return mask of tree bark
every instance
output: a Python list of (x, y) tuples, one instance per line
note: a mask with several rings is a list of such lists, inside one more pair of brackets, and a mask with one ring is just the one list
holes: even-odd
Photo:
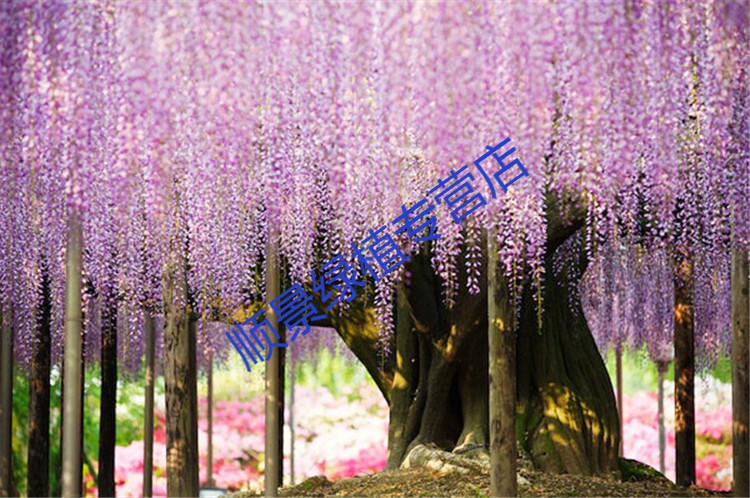
[(79, 496), (82, 479), (81, 450), (81, 430), (82, 412), (81, 408), (82, 348), (82, 303), (81, 299), (82, 281), (82, 231), (80, 221), (76, 213), (69, 217), (66, 256), (66, 279), (64, 339), (64, 373), (62, 459), (62, 493), (64, 497)]
[(616, 361), (616, 382), (617, 398), (616, 396), (617, 403), (618, 417), (620, 421), (620, 443), (618, 446), (618, 456), (623, 457), (623, 404), (624, 406), (623, 396), (622, 361), (622, 345), (618, 344), (615, 349)]
[(165, 330), (164, 335), (167, 443), (167, 496), (198, 497), (199, 489), (197, 433), (197, 411), (195, 374), (195, 328), (189, 317), (187, 306), (188, 298), (184, 261), (169, 263), (166, 270), (163, 289)]
[[(278, 450), (277, 461), (279, 462), (278, 475), (278, 481), (280, 488), (284, 483), (284, 442), (285, 407), (286, 367), (286, 349), (282, 348), (277, 351), (279, 355), (279, 392), (278, 415), (279, 425), (277, 434), (278, 440)], [(286, 333), (284, 325), (280, 325), (278, 330), (281, 342), (286, 342)]]
[(665, 471), (666, 433), (664, 421), (664, 374), (666, 373), (669, 363), (660, 361), (661, 362), (657, 362), (658, 378), (658, 418), (659, 440), (659, 470), (663, 475)]
[(146, 362), (145, 369), (146, 380), (145, 389), (144, 437), (143, 496), (148, 498), (153, 495), (152, 489), (153, 477), (153, 450), (154, 428), (154, 400), (155, 362), (155, 324), (153, 314), (147, 311), (145, 315)]
[[(391, 388), (393, 381), (393, 368), (390, 361), (381, 362), (379, 358), (378, 346), (379, 336), (379, 329), (374, 309), (364, 298), (360, 296), (354, 300), (346, 310), (339, 310), (335, 313), (328, 313), (330, 324), (336, 331), (349, 348), (353, 351), (359, 360), (364, 366), (386, 400), (390, 403)], [(325, 307), (317, 294), (313, 296), (316, 309), (325, 309)]]
[[(428, 249), (412, 256), (408, 266), (411, 276), (409, 285), (402, 290), (407, 298), (397, 298), (395, 352), (380, 363), (377, 353), (377, 325), (372, 308), (363, 300), (357, 298), (347, 310), (329, 314), (330, 321), (374, 379), (390, 406), (389, 450), (388, 469), (397, 468), (417, 445), (430, 443), (444, 450), (463, 453), (475, 450), (485, 451), (489, 443), (487, 261), (483, 260), (478, 295), (472, 297), (466, 288), (460, 287), (455, 306), (449, 310), (442, 303), (442, 282), (432, 269)], [(613, 388), (604, 363), (588, 328), (577, 297), (568, 292), (573, 285), (565, 274), (554, 275), (549, 255), (543, 296), (545, 309), (541, 332), (538, 328), (535, 292), (528, 285), (523, 290), (517, 340), (517, 439), (538, 469), (547, 471), (586, 474), (606, 473), (618, 468), (619, 421)], [(550, 231), (555, 247), (564, 240), (564, 229)], [(458, 259), (459, 281), (466, 282), (465, 261)]]
[[(78, 482), (78, 496), (83, 496), (84, 492), (83, 475), (83, 467), (85, 459), (84, 434), (85, 429), (84, 418), (85, 394), (85, 378), (86, 356), (86, 336), (87, 330), (83, 326), (81, 336), (81, 355), (80, 376), (78, 380), (80, 388), (79, 404), (81, 416), (78, 422), (79, 445), (81, 449), (78, 458), (78, 467), (81, 469), (79, 474), (80, 478)], [(85, 309), (82, 314), (82, 323), (85, 323)]]
[(516, 347), (515, 303), (509, 288), (509, 283), (498, 264), (497, 257), (497, 250), (493, 235), (489, 235), (488, 240), (489, 269), (488, 312), (489, 395), (490, 480), (490, 496), (517, 496), (517, 482), (516, 477), (517, 465), (516, 416)]
[(50, 382), (51, 360), (51, 294), (49, 276), (46, 264), (42, 264), (42, 284), (41, 288), (42, 304), (37, 322), (36, 337), (34, 343), (32, 355), (29, 401), (29, 435), (27, 465), (27, 496), (49, 496), (50, 425)]
[(289, 409), (290, 446), (289, 462), (290, 468), (290, 485), (293, 486), (296, 484), (295, 479), (295, 437), (296, 433), (295, 426), (295, 415), (294, 417), (295, 403), (296, 364), (290, 361), (290, 386)]
[(115, 288), (103, 290), (102, 299), (101, 361), (101, 389), (100, 412), (98, 488), (100, 497), (115, 497), (115, 461), (116, 427), (117, 379), (117, 298)]
[(208, 361), (207, 382), (207, 476), (206, 485), (210, 487), (214, 487), (213, 472), (213, 359), (212, 354), (209, 353)]
[(695, 423), (694, 400), (694, 330), (691, 281), (691, 272), (688, 265), (684, 265), (682, 269), (685, 283), (675, 282), (675, 319), (674, 330), (675, 366), (675, 423), (676, 483), (681, 486), (689, 486), (695, 483)]
[[(518, 437), (537, 468), (547, 471), (591, 475), (606, 473), (618, 469), (618, 456), (620, 425), (614, 392), (608, 372), (586, 323), (578, 295), (569, 293), (572, 286), (566, 271), (556, 276), (552, 266), (552, 257), (548, 255), (543, 297), (544, 311), (541, 330), (538, 330), (534, 293), (527, 286), (523, 300), (518, 345), (518, 392), (519, 412)], [(574, 261), (570, 264), (586, 264)]]
[(414, 364), (413, 360), (416, 348), (416, 341), (415, 332), (412, 328), (406, 287), (402, 284), (397, 290), (396, 327), (396, 364), (390, 389), (389, 426), (389, 435), (388, 444), (389, 454), (386, 468), (390, 470), (398, 468), (404, 456), (406, 449), (414, 434), (406, 432), (408, 414), (413, 395), (414, 377)]
[(62, 471), (63, 467), (62, 463), (63, 431), (65, 424), (64, 410), (65, 384), (65, 372), (64, 361), (61, 368), (60, 385), (60, 397), (59, 401), (60, 411), (60, 422), (58, 432), (58, 446), (59, 450), (54, 462), (55, 484), (51, 490), (51, 496), (62, 496)]
[(733, 451), (733, 496), (750, 496), (750, 447), (748, 430), (750, 426), (750, 389), (749, 385), (750, 341), (750, 263), (748, 259), (748, 252), (735, 249), (733, 253), (732, 266), (732, 321), (733, 325), (732, 348), (732, 383), (733, 429), (732, 437)]
[(197, 322), (190, 314), (188, 320), (188, 360), (189, 358), (187, 383), (188, 406), (190, 415), (189, 424), (190, 429), (188, 438), (195, 463), (194, 468), (190, 470), (194, 475), (193, 481), (197, 489), (198, 494), (200, 494), (199, 472), (198, 419), (197, 364), (197, 356), (196, 352), (197, 344)]
[(0, 338), (0, 465), (0, 496), (14, 496), (11, 488), (12, 472), (12, 398), (13, 376), (13, 327), (12, 313), (8, 316), (3, 315), (0, 327), (2, 334)]
[[(281, 463), (278, 458), (281, 448), (279, 444), (279, 430), (284, 427), (279, 416), (280, 401), (283, 396), (279, 380), (279, 376), (282, 368), (280, 350), (277, 348), (265, 365), (265, 468), (264, 487), (265, 497), (277, 497), (280, 481)], [(279, 273), (276, 247), (272, 237), (269, 237), (266, 266), (266, 303), (269, 303), (279, 295), (280, 289)], [(267, 305), (266, 316), (275, 330), (279, 329), (276, 315), (271, 307)]]

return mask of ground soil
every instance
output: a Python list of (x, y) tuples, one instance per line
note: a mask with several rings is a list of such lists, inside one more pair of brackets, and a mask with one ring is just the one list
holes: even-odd
[[(422, 467), (384, 472), (330, 481), (322, 476), (313, 477), (295, 486), (282, 488), (278, 495), (283, 497), (304, 496), (308, 497), (329, 496), (434, 497), (454, 496), (489, 497), (489, 477), (487, 473), (475, 471), (466, 473), (444, 472)], [(610, 496), (623, 497), (640, 496), (647, 497), (716, 496), (730, 496), (729, 492), (715, 492), (695, 486), (688, 488), (679, 487), (664, 477), (650, 477), (635, 481), (625, 482), (616, 478), (589, 477), (577, 475), (554, 474), (534, 471), (521, 471), (525, 482), (519, 483), (519, 496)], [(248, 493), (235, 493), (232, 498), (256, 496)]]

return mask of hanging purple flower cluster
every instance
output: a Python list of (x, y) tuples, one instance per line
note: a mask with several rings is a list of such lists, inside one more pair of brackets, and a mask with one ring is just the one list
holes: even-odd
[[(442, 235), (436, 232), (437, 219), (434, 213), (439, 205), (448, 209), (455, 224), (459, 224), (488, 203), (486, 197), (474, 187), (474, 172), (484, 179), (493, 200), (498, 194), (495, 183), (505, 192), (520, 179), (529, 175), (519, 158), (511, 156), (517, 150), (509, 145), (510, 137), (493, 146), (487, 146), (487, 152), (475, 160), (471, 171), (468, 164), (450, 172), (449, 176), (438, 181), (436, 186), (426, 191), (425, 197), (408, 205), (402, 204), (400, 213), (389, 223), (370, 231), (363, 241), (350, 243), (352, 259), (348, 260), (338, 253), (321, 266), (320, 271), (311, 270), (310, 276), (312, 291), (317, 292), (328, 312), (340, 304), (353, 301), (357, 297), (358, 287), (365, 287), (370, 279), (378, 283), (396, 272), (411, 257), (402, 251), (395, 237), (401, 234), (402, 239), (408, 237), (410, 246), (417, 247), (424, 242), (439, 241)], [(224, 334), (240, 355), (248, 371), (252, 371), (249, 360), (254, 364), (269, 360), (275, 348), (287, 348), (278, 331), (265, 315), (266, 309), (260, 309), (248, 319)], [(298, 282), (267, 303), (272, 311), (291, 334), (289, 341), (294, 343), (299, 334), (306, 336), (311, 330), (310, 322), (323, 319), (327, 316), (314, 308), (313, 299)], [(375, 297), (375, 306), (391, 305), (390, 300), (379, 291)], [(390, 333), (393, 326), (389, 313), (381, 323), (381, 330)], [(488, 165), (483, 163), (491, 158), (500, 166), (491, 176), (487, 171)], [(388, 345), (386, 336), (381, 338), (381, 344)], [(377, 289), (391, 289), (392, 284)]]
[[(660, 362), (671, 358), (674, 285), (688, 285), (694, 306), (696, 343), (699, 365), (708, 366), (729, 346), (730, 289), (729, 270), (731, 243), (746, 247), (748, 224), (748, 141), (739, 131), (747, 128), (747, 36), (735, 19), (747, 21), (747, 11), (731, 2), (709, 2), (689, 5), (654, 2), (626, 3), (623, 11), (605, 25), (615, 27), (611, 50), (621, 55), (612, 58), (607, 79), (610, 88), (605, 96), (604, 123), (599, 132), (585, 134), (594, 138), (585, 157), (602, 157), (599, 167), (580, 170), (583, 176), (593, 173), (590, 183), (584, 183), (589, 202), (587, 250), (594, 261), (583, 282), (584, 310), (600, 347), (630, 343), (634, 348), (647, 343), (651, 357)], [(687, 264), (691, 269), (692, 281), (686, 282), (675, 270)], [(598, 137), (603, 138), (600, 155)], [(625, 70), (643, 77), (628, 76)]]
[(580, 282), (581, 303), (589, 326), (602, 354), (609, 348), (627, 346), (637, 350), (645, 345), (652, 360), (657, 361), (672, 361), (672, 346), (674, 295), (673, 272), (669, 255), (663, 247), (648, 249), (634, 244), (630, 241), (613, 242), (605, 245), (599, 252)]
[[(269, 238), (275, 238), (290, 281), (302, 281), (336, 254), (352, 258), (351, 240), (365, 240), (368, 228), (390, 224), (395, 213), (467, 163), (477, 146), (510, 134), (530, 176), (459, 227), (439, 204), (432, 264), (442, 281), (444, 301), (450, 307), (462, 286), (477, 293), (483, 229), (496, 234), (499, 260), (515, 285), (530, 281), (540, 289), (544, 279), (547, 196), (556, 197), (564, 219), (569, 208), (587, 209), (587, 235), (581, 242), (591, 259), (608, 252), (614, 260), (591, 268), (599, 289), (623, 293), (618, 308), (663, 292), (667, 283), (644, 277), (643, 292), (626, 288), (641, 273), (662, 276), (663, 266), (639, 265), (638, 250), (663, 251), (668, 259), (689, 258), (693, 266), (698, 349), (715, 352), (726, 340), (729, 245), (750, 245), (750, 169), (747, 10), (742, 1), (670, 2), (643, 0), (584, 3), (406, 2), (322, 3), (75, 2), (18, 0), (0, 6), (0, 156), (0, 304), (4, 321), (14, 324), (19, 361), (26, 363), (31, 352), (43, 274), (50, 280), (54, 356), (60, 357), (66, 220), (74, 212), (83, 220), (87, 356), (96, 357), (103, 296), (117, 296), (121, 350), (133, 367), (140, 365), (143, 315), (161, 313), (162, 271), (178, 252), (186, 257), (190, 307), (203, 322), (228, 321), (239, 305), (264, 299), (264, 264)], [(370, 295), (387, 336), (394, 288), (402, 272), (391, 272)], [(599, 332), (621, 339), (638, 335), (625, 325), (629, 318), (619, 311), (623, 326)], [(659, 304), (645, 319), (661, 330), (669, 313)], [(467, 282), (459, 282), (459, 254), (468, 260)], [(409, 255), (416, 245), (399, 240), (400, 250)], [(606, 268), (615, 261), (627, 263), (627, 269)], [(206, 348), (223, 347), (202, 336)]]
[[(114, 145), (118, 136), (112, 103), (117, 102), (114, 9), (110, 2), (73, 3), (20, 1), (4, 4), (0, 23), (3, 39), (3, 93), (8, 99), (2, 103), (3, 127), (2, 139), (3, 163), (0, 175), (4, 235), (1, 288), (4, 317), (12, 317), (16, 340), (16, 353), (22, 367), (28, 363), (34, 344), (37, 311), (42, 305), (42, 278), (49, 279), (52, 304), (52, 358), (59, 360), (61, 351), (64, 243), (68, 213), (76, 212), (84, 219), (88, 242), (85, 253), (85, 280), (104, 290), (116, 286), (116, 263), (112, 258), (118, 227), (112, 210), (122, 199), (116, 198), (121, 189), (113, 159), (117, 157)], [(104, 203), (93, 195), (97, 192), (109, 193)], [(87, 304), (84, 309), (93, 309), (92, 295), (86, 294)], [(95, 328), (96, 319), (88, 313), (86, 321)]]

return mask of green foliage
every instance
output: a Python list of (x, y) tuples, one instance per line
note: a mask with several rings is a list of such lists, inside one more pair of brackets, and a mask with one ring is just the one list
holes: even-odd
[(95, 460), (98, 454), (99, 434), (99, 425), (101, 390), (101, 372), (98, 366), (89, 369), (85, 372), (84, 389), (84, 397), (83, 418), (84, 418), (83, 451), (91, 458)]
[(13, 388), (12, 425), (12, 479), (19, 493), (24, 494), (26, 490), (26, 467), (28, 432), (29, 385), (27, 377), (20, 372), (16, 371)]
[(297, 382), (301, 385), (308, 387), (326, 387), (336, 398), (345, 395), (352, 401), (358, 398), (358, 393), (350, 391), (346, 387), (357, 386), (373, 381), (362, 364), (337, 352), (333, 354), (326, 348), (321, 348), (312, 359), (297, 363), (296, 368)]
[(720, 356), (715, 369), (710, 374), (722, 382), (727, 384), (731, 384), (732, 380), (732, 369), (731, 356), (727, 355)]
[[(260, 364), (249, 373), (246, 370), (244, 364), (239, 355), (235, 353), (230, 355), (225, 363), (214, 365), (213, 374), (213, 391), (215, 400), (236, 400), (246, 402), (251, 400), (264, 392), (264, 368)], [(198, 395), (204, 398), (207, 394), (205, 375), (201, 375), (198, 385)]]
[[(132, 442), (144, 439), (145, 382), (145, 370), (139, 374), (118, 380), (118, 389), (116, 413), (117, 420), (116, 431), (116, 446), (127, 446)], [(155, 402), (164, 398), (165, 391), (164, 378), (159, 376), (155, 378), (154, 392)]]
[[(118, 384), (117, 423), (116, 442), (117, 446), (127, 446), (133, 441), (143, 439), (143, 430), (145, 375), (140, 374), (126, 378), (121, 378)], [(26, 460), (28, 449), (28, 432), (29, 380), (26, 374), (17, 371), (13, 389), (13, 471), (14, 481), (20, 494), (25, 494), (27, 477)], [(101, 389), (101, 372), (98, 366), (86, 369), (84, 385), (84, 407), (83, 450), (90, 461), (95, 462), (98, 458), (99, 432), (99, 417)], [(54, 365), (51, 370), (50, 395), (50, 492), (52, 496), (60, 495), (61, 461), (61, 410), (62, 386), (60, 368)], [(164, 391), (163, 377), (157, 377), (155, 388), (155, 399), (163, 399)], [(97, 471), (85, 465), (84, 472), (91, 473)]]
[[(645, 347), (640, 350), (633, 351), (626, 347), (622, 351), (623, 374), (623, 390), (625, 394), (632, 394), (638, 391), (644, 391), (656, 392), (658, 383), (658, 374), (656, 364), (648, 356)], [(725, 383), (731, 383), (731, 357), (721, 356), (715, 368), (706, 372), (696, 372), (696, 374), (710, 375)], [(614, 386), (616, 375), (616, 358), (614, 350), (608, 350), (606, 358), (606, 366)], [(674, 367), (671, 361), (665, 376), (665, 380), (674, 381)]]
[[(634, 351), (624, 346), (622, 351), (623, 385), (623, 390), (625, 394), (632, 394), (638, 391), (644, 390), (654, 392), (657, 388), (658, 373), (655, 363), (651, 361), (645, 351), (645, 348), (639, 351)], [(613, 349), (607, 352), (606, 361), (606, 366), (615, 389), (616, 375), (616, 356)], [(673, 366), (671, 362), (665, 375), (665, 380), (672, 380), (674, 377), (674, 371)]]
[(618, 465), (623, 481), (637, 481), (660, 480), (664, 480), (668, 482), (668, 479), (661, 473), (652, 467), (636, 460), (624, 458), (618, 458)]
[(51, 496), (61, 496), (62, 455), (61, 448), (62, 427), (61, 410), (62, 389), (61, 374), (59, 367), (52, 367), (51, 372), (50, 399), (50, 458), (49, 462), (50, 472), (50, 476), (49, 487)]
[(468, 486), (470, 491), (472, 492), (474, 497), (477, 498), (486, 498), (489, 496), (488, 495), (484, 493), (482, 489), (478, 486), (474, 484), (469, 484)]

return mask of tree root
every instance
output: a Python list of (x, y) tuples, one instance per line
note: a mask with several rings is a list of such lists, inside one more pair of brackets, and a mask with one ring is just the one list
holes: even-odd
[[(489, 474), (490, 468), (490, 457), (488, 449), (483, 446), (475, 445), (471, 448), (466, 448), (464, 453), (458, 454), (446, 451), (432, 444), (420, 444), (411, 449), (407, 454), (401, 465), (401, 469), (417, 468), (424, 467), (435, 471), (441, 476), (453, 473), (464, 475), (475, 474)], [(517, 481), (519, 485), (528, 485), (527, 469), (519, 467)]]

